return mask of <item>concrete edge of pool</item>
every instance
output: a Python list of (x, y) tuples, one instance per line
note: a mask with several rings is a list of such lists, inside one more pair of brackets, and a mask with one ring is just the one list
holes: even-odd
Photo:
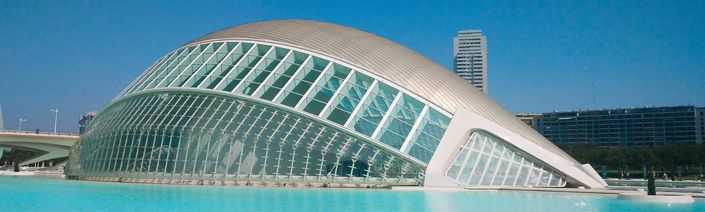
[(638, 194), (632, 193), (621, 193), (616, 197), (619, 199), (629, 200), (644, 201), (658, 203), (674, 203), (678, 204), (687, 203), (693, 203), (694, 201), (693, 197), (689, 195), (648, 195), (637, 193)]
[(628, 188), (589, 189), (569, 188), (498, 188), (494, 187), (474, 188), (467, 188), (463, 189), (453, 188), (429, 188), (419, 187), (395, 186), (390, 189), (397, 190), (422, 191), (506, 191), (531, 192), (564, 193), (586, 195), (602, 195), (616, 197), (614, 198), (635, 201), (645, 201), (659, 203), (670, 204), (693, 203), (696, 198), (701, 200), (705, 199), (705, 193), (694, 193), (672, 192), (658, 192), (656, 196), (650, 196), (646, 195), (646, 192), (640, 189)]
[[(327, 188), (350, 189), (385, 189), (405, 191), (456, 191), (460, 192), (469, 191), (485, 191), (489, 192), (496, 191), (539, 192), (556, 193), (564, 193), (584, 195), (593, 195), (610, 196), (619, 199), (634, 201), (644, 201), (668, 204), (684, 204), (693, 203), (696, 199), (705, 200), (705, 192), (697, 193), (670, 191), (660, 191), (657, 196), (647, 196), (643, 189), (632, 187), (624, 187), (614, 186), (603, 189), (560, 188), (544, 188), (538, 187), (516, 188), (480, 187), (453, 188), (451, 187), (431, 187), (409, 186), (364, 186), (346, 185), (342, 184), (337, 186), (325, 185), (313, 185), (293, 183), (262, 183), (248, 184), (247, 182), (235, 183), (227, 183), (188, 181), (178, 183), (163, 181), (136, 180), (98, 179), (81, 179), (86, 181), (101, 182), (109, 182), (131, 184), (156, 184), (179, 185), (229, 186), (258, 187), (276, 187), (309, 188)], [(72, 180), (56, 173), (35, 171), (30, 175), (13, 173), (12, 175), (8, 174), (6, 176), (26, 177), (39, 176), (55, 177), (67, 180)]]

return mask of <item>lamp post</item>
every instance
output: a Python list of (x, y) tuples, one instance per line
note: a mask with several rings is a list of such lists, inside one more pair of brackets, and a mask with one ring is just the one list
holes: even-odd
[(59, 112), (58, 108), (54, 109), (51, 109), (50, 111), (55, 113), (54, 128), (54, 133), (58, 132), (57, 131), (57, 127), (58, 113)]
[(18, 132), (21, 131), (22, 122), (26, 122), (27, 120), (23, 118), (20, 118), (19, 121), (18, 128)]

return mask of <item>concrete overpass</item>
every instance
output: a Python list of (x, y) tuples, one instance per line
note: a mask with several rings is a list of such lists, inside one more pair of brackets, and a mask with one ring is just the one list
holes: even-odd
[(58, 133), (22, 131), (16, 131), (0, 130), (0, 146), (5, 147), (12, 147), (35, 152), (35, 155), (31, 158), (20, 163), (21, 166), (34, 163), (68, 156), (70, 148), (79, 137), (79, 134)]

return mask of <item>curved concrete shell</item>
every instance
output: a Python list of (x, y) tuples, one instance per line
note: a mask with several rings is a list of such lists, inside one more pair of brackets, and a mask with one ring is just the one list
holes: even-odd
[(515, 187), (534, 186), (551, 187), (576, 186), (601, 187), (604, 183), (592, 170), (584, 167), (482, 93), (441, 66), (407, 48), (370, 33), (330, 23), (302, 20), (272, 20), (239, 25), (211, 33), (187, 43), (159, 59), (122, 92), (99, 114), (74, 148), (69, 163), (68, 175), (82, 179), (180, 183), (289, 184), (336, 186), (363, 186), (414, 185), (464, 187), (482, 186)]

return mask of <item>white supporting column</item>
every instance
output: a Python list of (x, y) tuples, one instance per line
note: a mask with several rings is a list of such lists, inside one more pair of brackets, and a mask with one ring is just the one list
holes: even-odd
[(535, 184), (533, 185), (535, 186), (539, 185), (540, 181), (541, 183), (541, 178), (545, 170), (544, 171), (542, 167), (539, 167), (538, 169), (537, 167), (539, 174), (537, 177), (537, 180)]
[(509, 174), (509, 172), (514, 163), (514, 158), (516, 154), (512, 152), (511, 154), (512, 154), (511, 158), (508, 159), (508, 165), (504, 173), (506, 174), (504, 175), (500, 186), (505, 186), (506, 184), (507, 177)]
[(500, 158), (499, 156), (497, 167), (494, 172), (492, 176), (492, 180), (490, 181), (490, 185), (494, 186), (494, 184), (497, 174), (501, 167), (503, 161), (506, 161), (504, 157), (506, 155), (504, 154), (507, 150), (507, 149), (504, 145), (496, 144), (498, 145), (502, 147), (503, 147), (502, 151), (500, 154)]
[(240, 83), (237, 84), (236, 87), (233, 88), (232, 92), (238, 91), (236, 90), (243, 85), (252, 74), (252, 73), (256, 71), (256, 69), (266, 58), (275, 48), (276, 47), (270, 47), (267, 51), (259, 60), (250, 70), (243, 78)]
[(424, 106), (418, 117), (415, 122), (400, 149), (401, 152), (408, 153), (409, 144), (413, 138), (419, 126), (425, 117), (429, 107), (428, 105), (424, 105)]
[(308, 56), (305, 60), (298, 68), (295, 72), (285, 84), (277, 94), (272, 100), (272, 102), (274, 102), (278, 101), (278, 99), (284, 92), (291, 83), (295, 80), (297, 76), (307, 63), (308, 62), (310, 61), (313, 56), (312, 55), (308, 55)]
[[(482, 150), (484, 149), (488, 142), (487, 141), (486, 142), (487, 138), (480, 138), (483, 139), (482, 146), (478, 147), (480, 148), (474, 153), (477, 154), (477, 158), (474, 163), (472, 167), (472, 171), (470, 173), (468, 177), (467, 182), (460, 182), (464, 184), (462, 185), (468, 186), (474, 175), (474, 174), (477, 170), (477, 168), (481, 159), (482, 155)], [(468, 153), (472, 154), (473, 152), (473, 150), (469, 150), (470, 152)], [(477, 140), (476, 140), (472, 142), (481, 142)], [(475, 139), (479, 139), (477, 138), (472, 138)], [(488, 162), (487, 160), (486, 163)]]
[(525, 158), (523, 157), (521, 157), (521, 161), (518, 166), (517, 173), (516, 171), (516, 176), (512, 184), (512, 186), (516, 186), (516, 184), (518, 180), (521, 176), (522, 173), (521, 172)]
[[(487, 160), (481, 173), (480, 172), (480, 177), (478, 181), (478, 185), (481, 185), (483, 180), (484, 180), (485, 175), (489, 168), (489, 166), (491, 163), (493, 159), (492, 154), (499, 145), (501, 145), (496, 142), (492, 142), (493, 143), (492, 150), (491, 149), (489, 153), (487, 153), (488, 157), (488, 160)], [(487, 137), (485, 143), (489, 143), (491, 142), (490, 139), (488, 138)]]
[(226, 46), (227, 42), (223, 42), (220, 47), (213, 51), (212, 55), (206, 59), (204, 63), (199, 66), (189, 77), (189, 78), (184, 81), (184, 84), (188, 84), (198, 73), (213, 57), (217, 55), (220, 50)]
[[(211, 84), (209, 83), (204, 83), (213, 76), (213, 74), (215, 71), (216, 70), (221, 67), (223, 63), (227, 60), (227, 58), (231, 57), (232, 53), (233, 53), (241, 46), (241, 42), (237, 42), (235, 47), (229, 51), (223, 59), (214, 67), (213, 72), (209, 73), (207, 77), (198, 85), (196, 86), (199, 88), (206, 88), (204, 87), (208, 85), (205, 84)], [(227, 45), (227, 41), (224, 45), (224, 46)], [(205, 86), (201, 86), (204, 85), (206, 85)]]
[(180, 62), (160, 80), (155, 86), (155, 88), (157, 88), (164, 83), (165, 83), (168, 77), (174, 75), (172, 74), (177, 74), (178, 76), (178, 73), (175, 73), (183, 63), (183, 62), (187, 60), (187, 58), (191, 57), (199, 46), (204, 44), (201, 44), (194, 47), (193, 48)]
[(317, 86), (321, 79), (325, 77), (326, 73), (330, 68), (332, 66), (333, 62), (329, 62), (316, 79), (307, 90), (300, 100), (299, 101), (294, 108), (298, 109), (312, 91)]
[(159, 84), (160, 80), (158, 83), (157, 80), (162, 74), (170, 72), (168, 68), (175, 63), (177, 63), (177, 67), (180, 62), (178, 58), (185, 54), (185, 56), (188, 56), (191, 52), (187, 49), (191, 47), (184, 47), (184, 49), (175, 56), (174, 60), (168, 62), (168, 63), (159, 73), (155, 73), (154, 77), (149, 77), (152, 79), (148, 79), (145, 83), (144, 85), (145, 86), (140, 89), (145, 89), (156, 82), (155, 87)]
[(255, 96), (259, 95), (260, 90), (264, 87), (266, 87), (263, 85), (267, 84), (270, 79), (275, 75), (278, 70), (286, 61), (290, 56), (292, 54), (293, 50), (289, 50), (287, 53), (281, 60), (271, 71), (267, 77), (261, 82), (257, 89), (253, 92), (251, 96)]
[(347, 84), (347, 83), (352, 77), (355, 73), (356, 72), (351, 70), (350, 72), (343, 81), (340, 85), (339, 87), (331, 97), (331, 98), (326, 104), (322, 110), (319, 114), (318, 117), (323, 117), (323, 116), (331, 105), (334, 100), (335, 102), (335, 100), (339, 94), (345, 87)]
[(349, 127), (349, 126), (354, 118), (358, 112), (363, 106), (365, 102), (369, 96), (378, 85), (379, 81), (375, 79), (372, 83), (369, 88), (365, 93), (360, 100), (360, 103), (358, 103), (352, 112), (351, 115), (346, 121), (344, 125), (345, 127)]
[(225, 85), (224, 84), (231, 75), (233, 75), (234, 72), (236, 72), (237, 68), (241, 63), (241, 62), (245, 60), (247, 56), (249, 56), (253, 50), (257, 48), (257, 47), (256, 43), (255, 45), (251, 46), (249, 50), (237, 61), (229, 71), (214, 88), (214, 90), (220, 90), (224, 89)]
[[(183, 69), (178, 72), (180, 73), (176, 73), (176, 76), (173, 81), (169, 83), (166, 87), (170, 87), (175, 84), (174, 83), (178, 81), (179, 76), (181, 76), (183, 75), (185, 70), (191, 68), (194, 62), (201, 58), (205, 51), (211, 46), (212, 46), (212, 43), (210, 43), (202, 50), (201, 50), (195, 58), (189, 62), (189, 64)], [(196, 47), (197, 48), (204, 44), (202, 44)], [(175, 69), (175, 70), (178, 69), (178, 65)], [(168, 76), (164, 78), (168, 78)]]
[(372, 135), (371, 134), (371, 138), (376, 139), (379, 133), (388, 119), (390, 115), (394, 110), (396, 108), (397, 104), (403, 95), (402, 91), (398, 92), (393, 101), (386, 112), (379, 124)]

